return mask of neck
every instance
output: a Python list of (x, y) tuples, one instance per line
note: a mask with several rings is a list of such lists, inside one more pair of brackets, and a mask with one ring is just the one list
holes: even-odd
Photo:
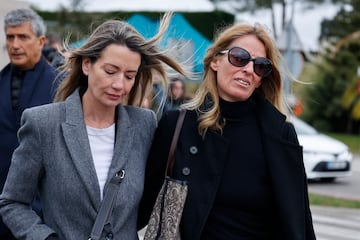
[(115, 122), (115, 117), (109, 118), (107, 117), (105, 118), (101, 116), (95, 115), (97, 114), (91, 114), (87, 115), (84, 115), (85, 124), (90, 127), (102, 129), (103, 128), (107, 128), (114, 124)]
[(115, 123), (115, 113), (116, 109), (115, 107), (111, 108), (105, 108), (95, 107), (94, 104), (88, 104), (83, 98), (83, 111), (85, 123), (88, 126), (95, 128), (106, 128), (110, 126)]

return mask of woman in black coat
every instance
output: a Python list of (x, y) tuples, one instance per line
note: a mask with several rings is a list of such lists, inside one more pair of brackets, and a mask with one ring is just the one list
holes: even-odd
[[(287, 121), (282, 104), (282, 84), (279, 68), (280, 54), (268, 32), (260, 25), (239, 24), (229, 27), (220, 34), (208, 50), (204, 60), (204, 79), (194, 99), (183, 106), (187, 111), (175, 154), (175, 163), (173, 171), (173, 178), (187, 180), (189, 189), (181, 221), (180, 229), (183, 240), (211, 239), (238, 240), (308, 240), (315, 239), (307, 191), (307, 181), (302, 158), (302, 148), (298, 142), (294, 127)], [(145, 226), (164, 178), (166, 163), (172, 137), (179, 111), (170, 111), (165, 113), (159, 123), (147, 165), (144, 193), (139, 214), (139, 226)]]

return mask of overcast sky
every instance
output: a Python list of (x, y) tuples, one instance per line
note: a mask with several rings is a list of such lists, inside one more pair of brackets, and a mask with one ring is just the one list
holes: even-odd
[[(214, 8), (212, 4), (207, 0), (91, 0), (87, 0), (88, 4), (83, 7), (87, 11), (106, 11), (110, 10), (135, 11), (164, 11), (168, 10), (181, 11), (212, 11)], [(302, 43), (303, 48), (305, 51), (314, 50), (318, 50), (318, 39), (320, 32), (320, 23), (325, 18), (330, 19), (336, 14), (338, 7), (328, 4), (316, 7), (315, 9), (309, 10), (304, 10), (300, 1), (296, 1), (293, 22)], [(236, 16), (237, 21), (258, 22), (267, 25), (271, 30), (271, 21), (270, 12), (267, 10), (262, 10), (253, 15), (246, 13), (242, 13)], [(68, 6), (70, 0), (21, 0), (29, 2), (44, 10), (56, 10), (61, 4)], [(281, 16), (281, 9), (279, 5), (275, 5), (276, 16)], [(278, 30), (280, 28), (280, 19), (277, 19)], [(291, 8), (287, 8), (289, 9), (288, 17), (291, 15)]]

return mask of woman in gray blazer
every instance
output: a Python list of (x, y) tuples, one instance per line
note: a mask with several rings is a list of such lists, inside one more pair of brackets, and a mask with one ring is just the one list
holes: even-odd
[[(88, 239), (106, 191), (113, 176), (120, 172), (125, 176), (118, 188), (111, 215), (107, 219), (101, 234), (101, 239), (114, 239), (131, 240), (138, 239), (136, 223), (137, 219), (138, 204), (143, 191), (144, 171), (146, 159), (157, 123), (154, 112), (140, 108), (146, 90), (151, 86), (153, 73), (157, 72), (165, 81), (166, 75), (163, 62), (179, 73), (185, 74), (181, 66), (156, 47), (169, 24), (172, 14), (167, 12), (162, 19), (159, 31), (152, 39), (146, 40), (132, 27), (125, 22), (114, 20), (106, 21), (95, 30), (84, 45), (77, 49), (69, 49), (69, 56), (63, 70), (67, 76), (58, 89), (55, 103), (29, 109), (24, 112), (21, 122), (22, 126), (18, 133), (20, 144), (13, 155), (10, 169), (4, 189), (0, 197), (0, 214), (17, 239), (56, 239), (69, 240)], [(37, 192), (40, 193), (43, 214), (40, 218), (30, 207)]]

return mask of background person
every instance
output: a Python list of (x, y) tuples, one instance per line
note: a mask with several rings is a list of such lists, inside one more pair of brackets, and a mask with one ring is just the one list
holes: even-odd
[(170, 79), (169, 88), (169, 93), (167, 99), (164, 110), (165, 111), (173, 109), (177, 109), (179, 108), (181, 104), (185, 103), (186, 99), (186, 89), (185, 82), (179, 77), (174, 77)]
[(61, 40), (59, 36), (55, 33), (48, 33), (46, 37), (46, 41), (45, 45), (43, 49), (43, 54), (51, 65), (57, 68), (61, 67), (65, 62), (65, 56), (64, 58), (65, 53), (64, 53)]
[[(135, 29), (125, 22), (114, 20), (104, 22), (93, 32), (84, 45), (77, 49), (69, 49), (69, 56), (64, 69), (68, 76), (63, 80), (56, 95), (56, 103), (25, 110), (22, 119), (22, 126), (19, 131), (20, 145), (14, 153), (9, 173), (0, 201), (0, 211), (5, 223), (9, 226), (16, 237), (22, 239), (64, 239), (68, 240), (88, 239), (93, 225), (110, 179), (121, 170), (125, 169), (125, 177), (120, 185), (110, 218), (103, 230), (101, 239), (118, 239), (131, 240), (138, 239), (136, 227), (138, 204), (142, 195), (145, 165), (153, 136), (157, 124), (154, 111), (139, 107), (144, 99), (147, 88), (151, 86), (153, 72), (157, 72), (165, 82), (166, 76), (164, 64), (183, 74), (181, 66), (156, 47), (169, 24), (172, 14), (167, 12), (161, 22), (158, 34), (146, 41)], [(43, 219), (39, 218), (28, 206), (38, 188), (39, 189), (43, 211)]]
[[(280, 54), (268, 32), (260, 25), (251, 25), (242, 24), (231, 26), (223, 31), (208, 50), (204, 60), (204, 78), (196, 95), (190, 102), (184, 105), (187, 111), (175, 154), (175, 162), (173, 172), (173, 178), (187, 181), (189, 188), (180, 226), (182, 240), (214, 239), (219, 240), (260, 240), (276, 240), (280, 239), (303, 240), (311, 240), (315, 239), (308, 199), (307, 182), (302, 157), (302, 149), (298, 141), (293, 125), (286, 121), (286, 117), (282, 112), (282, 84), (279, 69)], [(146, 224), (163, 181), (169, 148), (179, 111), (168, 111), (163, 116), (156, 131), (146, 169), (145, 188), (139, 214), (139, 228)]]
[[(46, 59), (42, 55), (42, 49), (44, 45), (46, 29), (43, 21), (40, 16), (30, 9), (16, 9), (7, 13), (4, 19), (4, 24), (6, 39), (6, 47), (10, 62), (0, 71), (0, 148), (0, 191), (2, 191), (10, 165), (12, 155), (14, 150), (18, 145), (17, 132), (19, 128), (21, 115), (26, 108), (32, 107), (52, 102), (55, 88), (53, 84), (56, 76), (55, 69), (47, 63)], [(14, 239), (9, 230), (0, 219), (0, 239), (4, 239), (9, 240)], [(37, 201), (35, 207), (38, 212), (41, 207)]]

